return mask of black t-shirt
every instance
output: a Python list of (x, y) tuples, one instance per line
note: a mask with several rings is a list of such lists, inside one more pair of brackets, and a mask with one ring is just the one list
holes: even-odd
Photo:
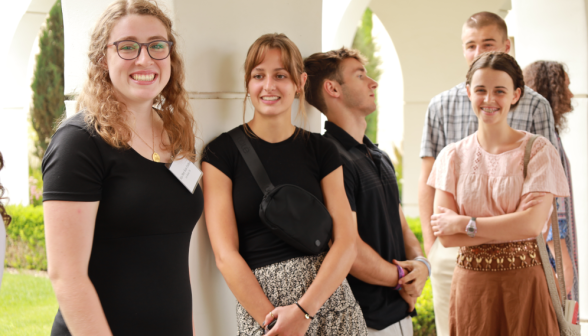
[[(239, 238), (239, 252), (252, 270), (253, 269), (293, 258), (306, 255), (289, 245), (276, 236), (261, 222), (259, 215), (259, 207), (263, 197), (263, 193), (259, 187), (229, 133), (223, 133), (209, 144), (205, 150), (203, 161), (209, 163), (218, 169), (231, 179), (233, 184), (233, 203)], [(289, 138), (279, 143), (269, 143), (257, 137), (249, 138), (267, 173), (273, 185), (292, 184), (301, 187), (323, 201), (321, 185), (321, 180), (341, 165), (338, 153), (334, 145), (318, 134), (310, 133), (300, 129)]]
[[(191, 234), (203, 210), (203, 196), (200, 187), (193, 194), (161, 163), (156, 163), (145, 158), (132, 149), (124, 150), (113, 148), (85, 124), (82, 113), (78, 113), (63, 123), (53, 137), (43, 160), (44, 201), (58, 200), (63, 201), (99, 202), (88, 272), (90, 278), (97, 292), (109, 325), (114, 335), (192, 335), (192, 310), (191, 291), (188, 267), (188, 254)], [(69, 333), (59, 314), (53, 326), (52, 335), (60, 335)]]
[[(356, 212), (357, 218), (358, 232), (362, 240), (369, 245), (384, 259), (391, 263), (393, 259), (402, 261), (406, 259), (403, 235), (399, 212), (399, 195), (395, 172), (392, 163), (386, 153), (377, 148), (365, 135), (362, 145), (342, 129), (333, 123), (327, 121), (325, 125), (326, 130), (325, 137), (333, 142), (339, 150), (343, 164), (345, 187), (352, 211)], [(379, 330), (383, 329), (403, 319), (407, 316), (408, 305), (397, 292), (390, 287), (371, 285), (349, 275), (347, 279), (355, 296), (361, 307), (368, 327)]]

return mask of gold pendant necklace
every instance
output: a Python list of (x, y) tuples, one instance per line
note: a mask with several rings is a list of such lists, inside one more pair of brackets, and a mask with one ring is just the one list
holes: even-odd
[(153, 160), (153, 161), (158, 162), (160, 162), (160, 157), (158, 153), (157, 152), (153, 152), (152, 156)]
[(138, 138), (146, 144), (152, 151), (152, 160), (155, 162), (160, 162), (161, 159), (159, 154), (153, 149), (155, 148), (154, 141), (154, 122), (152, 117), (152, 140), (153, 146), (149, 146), (147, 142), (141, 138), (137, 132), (135, 131), (133, 127), (131, 127), (132, 131), (136, 134)]

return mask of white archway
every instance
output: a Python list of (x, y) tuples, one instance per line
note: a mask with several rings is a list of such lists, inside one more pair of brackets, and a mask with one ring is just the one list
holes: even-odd
[(4, 68), (6, 80), (0, 84), (0, 91), (2, 95), (0, 102), (0, 151), (3, 155), (6, 166), (0, 173), (3, 184), (6, 188), (12, 204), (29, 204), (28, 170), (28, 154), (29, 150), (28, 141), (28, 125), (29, 105), (31, 98), (31, 76), (27, 75), (31, 59), (34, 63), (31, 52), (41, 26), (45, 22), (47, 14), (56, 0), (30, 0), (28, 1), (18, 1), (3, 5), (3, 21), (0, 27), (4, 33), (8, 33), (9, 44), (8, 53), (3, 54), (0, 58), (1, 63), (8, 65)]

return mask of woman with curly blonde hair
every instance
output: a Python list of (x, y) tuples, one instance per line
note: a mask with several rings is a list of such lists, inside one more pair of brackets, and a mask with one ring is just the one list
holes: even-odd
[[(570, 192), (570, 197), (557, 199), (559, 229), (563, 256), (564, 276), (566, 283), (566, 289), (570, 291), (568, 295), (575, 301), (579, 301), (578, 259), (577, 240), (572, 189), (570, 164), (559, 135), (565, 128), (567, 114), (573, 111), (573, 107), (571, 101), (573, 94), (569, 88), (570, 80), (563, 64), (553, 61), (536, 61), (526, 67), (523, 71), (524, 78), (528, 86), (547, 99), (552, 109), (555, 122), (555, 126), (560, 158), (565, 171)], [(551, 229), (547, 241), (550, 249), (554, 249)], [(553, 258), (550, 254), (551, 264), (555, 265)]]
[(77, 101), (78, 113), (63, 122), (53, 137), (43, 160), (45, 225), (49, 275), (60, 306), (51, 335), (193, 335), (191, 293), (188, 266), (188, 253), (191, 234), (202, 212), (203, 202), (201, 189), (191, 192), (166, 168), (166, 163), (182, 159), (195, 162), (195, 126), (184, 87), (184, 64), (178, 52), (171, 21), (154, 2), (145, 0), (119, 0), (110, 5), (100, 17), (91, 35), (89, 58), (88, 79)]

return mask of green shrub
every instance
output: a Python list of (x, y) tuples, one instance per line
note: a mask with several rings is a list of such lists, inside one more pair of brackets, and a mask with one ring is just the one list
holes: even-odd
[(4, 265), (9, 267), (30, 269), (43, 270), (47, 270), (47, 261), (45, 245), (45, 238), (43, 212), (42, 206), (27, 206), (15, 205), (7, 207), (7, 211), (12, 217), (12, 222), (7, 228), (7, 247)]
[(29, 190), (30, 204), (34, 206), (42, 206), (43, 200), (42, 193), (43, 195), (43, 182), (41, 168), (33, 168), (31, 164), (29, 167)]
[(413, 321), (414, 336), (436, 336), (435, 318), (434, 313), (432, 291), (431, 284), (429, 278), (426, 283), (421, 295), (417, 300), (415, 308), (416, 308), (418, 315), (412, 319)]
[[(416, 306), (418, 316), (413, 318), (414, 336), (432, 336), (436, 335), (435, 321), (432, 292), (430, 278), (425, 285), (420, 297), (417, 300)], [(421, 224), (419, 218), (414, 218), (406, 217), (407, 223), (409, 227), (421, 244), (421, 249), (425, 255), (422, 234)]]
[(424, 243), (422, 235), (422, 230), (420, 220), (418, 217), (414, 218), (408, 217), (406, 217), (407, 223), (409, 227), (419, 241), (421, 245), (421, 248), (423, 252), (423, 255), (425, 255), (424, 248)]

